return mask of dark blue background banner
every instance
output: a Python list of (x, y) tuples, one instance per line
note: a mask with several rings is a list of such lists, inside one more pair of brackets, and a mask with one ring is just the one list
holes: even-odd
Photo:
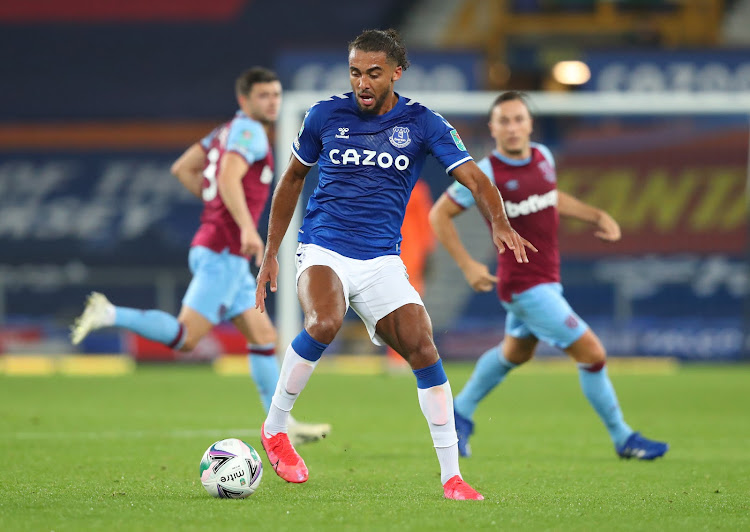
[(590, 51), (583, 56), (591, 71), (591, 80), (583, 87), (588, 90), (603, 91), (635, 92), (644, 91), (666, 91), (691, 92), (720, 91), (733, 92), (750, 90), (750, 54), (745, 50), (685, 50), (665, 52), (661, 51), (608, 51)]
[(0, 262), (7, 264), (34, 262), (60, 264), (75, 258), (89, 265), (138, 266), (171, 266), (184, 264), (187, 247), (198, 224), (201, 202), (185, 190), (168, 171), (177, 154), (127, 154), (83, 154), (16, 156), (0, 156)]

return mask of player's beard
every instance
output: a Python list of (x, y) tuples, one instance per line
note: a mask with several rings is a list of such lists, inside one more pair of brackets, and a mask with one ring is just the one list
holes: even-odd
[(390, 94), (387, 92), (380, 97), (375, 99), (375, 102), (372, 108), (363, 108), (359, 98), (356, 99), (359, 108), (361, 112), (368, 114), (377, 115), (380, 111), (386, 100)]
[(512, 157), (517, 157), (523, 155), (525, 147), (523, 145), (518, 147), (512, 148), (507, 145), (508, 144), (503, 144), (502, 147), (504, 152), (508, 155)]
[(278, 110), (271, 110), (270, 112), (266, 112), (261, 115), (260, 122), (266, 125), (270, 125), (276, 122), (278, 115)]

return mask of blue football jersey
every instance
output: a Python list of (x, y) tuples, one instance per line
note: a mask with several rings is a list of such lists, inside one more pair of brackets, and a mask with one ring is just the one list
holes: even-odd
[(417, 102), (401, 96), (393, 109), (383, 115), (369, 115), (359, 110), (353, 93), (346, 93), (318, 102), (310, 108), (292, 148), (297, 160), (308, 166), (319, 165), (319, 181), (310, 199), (298, 238), (299, 242), (316, 244), (348, 257), (362, 260), (399, 253), (400, 230), (411, 191), (421, 172), (427, 154), (434, 155), (449, 173), (458, 166), (472, 159), (456, 131), (443, 117)]

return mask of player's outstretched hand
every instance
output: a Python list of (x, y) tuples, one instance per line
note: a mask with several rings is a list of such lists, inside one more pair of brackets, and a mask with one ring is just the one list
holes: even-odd
[(493, 227), (493, 240), (500, 254), (504, 253), (506, 246), (513, 251), (517, 262), (520, 263), (529, 263), (526, 248), (528, 248), (535, 252), (539, 251), (531, 243), (522, 237), (506, 223), (503, 227)]
[(255, 256), (255, 266), (260, 267), (263, 258), (264, 250), (264, 245), (263, 241), (255, 228), (243, 228), (241, 232), (240, 253), (244, 256)]
[(491, 274), (488, 268), (485, 264), (473, 260), (461, 269), (462, 270), (467, 281), (475, 292), (488, 292), (492, 290), (495, 285), (499, 280), (497, 277)]
[(261, 313), (265, 312), (265, 300), (267, 295), (266, 286), (270, 282), (270, 289), (273, 293), (277, 291), (277, 281), (279, 269), (278, 259), (274, 258), (265, 257), (260, 267), (260, 270), (256, 279), (257, 284), (256, 293), (256, 301), (255, 308), (260, 309)]
[(598, 230), (594, 233), (596, 237), (606, 241), (616, 242), (621, 238), (621, 230), (618, 223), (608, 214), (602, 211), (599, 215), (597, 222)]

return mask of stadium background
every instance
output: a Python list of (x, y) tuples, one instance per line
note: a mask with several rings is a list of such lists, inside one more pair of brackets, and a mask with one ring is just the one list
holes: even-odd
[[(186, 147), (234, 112), (233, 81), (240, 70), (257, 63), (278, 70), (286, 90), (346, 90), (346, 43), (364, 27), (396, 27), (403, 32), (413, 65), (397, 88), (400, 92), (440, 90), (616, 91), (624, 98), (655, 91), (724, 92), (729, 100), (750, 86), (750, 1), (454, 1), (381, 0), (362, 9), (358, 4), (337, 0), (321, 3), (292, 0), (271, 3), (251, 0), (102, 2), (30, 0), (0, 4), (0, 283), (0, 353), (23, 355), (73, 353), (66, 330), (90, 290), (102, 290), (117, 304), (177, 312), (189, 276), (185, 259), (201, 206), (168, 174), (169, 165)], [(560, 187), (610, 211), (622, 224), (625, 236), (618, 245), (602, 246), (581, 225), (562, 225), (563, 282), (571, 304), (598, 331), (612, 355), (675, 356), (683, 359), (736, 360), (749, 359), (750, 288), (747, 265), (748, 114), (738, 109), (737, 116), (623, 117), (537, 117), (535, 140), (547, 143), (557, 158)], [(438, 251), (430, 262), (425, 300), (434, 321), (438, 345), (445, 358), (473, 358), (501, 338), (503, 314), (494, 294), (474, 295), (444, 252)], [(171, 359), (174, 354), (126, 333), (104, 332), (92, 335), (82, 346), (82, 353), (127, 353), (142, 359)], [(477, 159), (492, 148), (483, 117), (448, 115)], [(213, 358), (222, 352), (243, 352), (242, 341), (228, 329), (220, 328), (185, 360)], [(554, 79), (552, 68), (561, 60), (582, 60), (590, 67), (591, 79), (578, 87)], [(373, 353), (357, 320), (349, 320), (332, 352)], [(458, 226), (474, 252), (492, 261), (485, 227), (469, 215)], [(450, 182), (434, 163), (423, 172), (436, 198)]]

